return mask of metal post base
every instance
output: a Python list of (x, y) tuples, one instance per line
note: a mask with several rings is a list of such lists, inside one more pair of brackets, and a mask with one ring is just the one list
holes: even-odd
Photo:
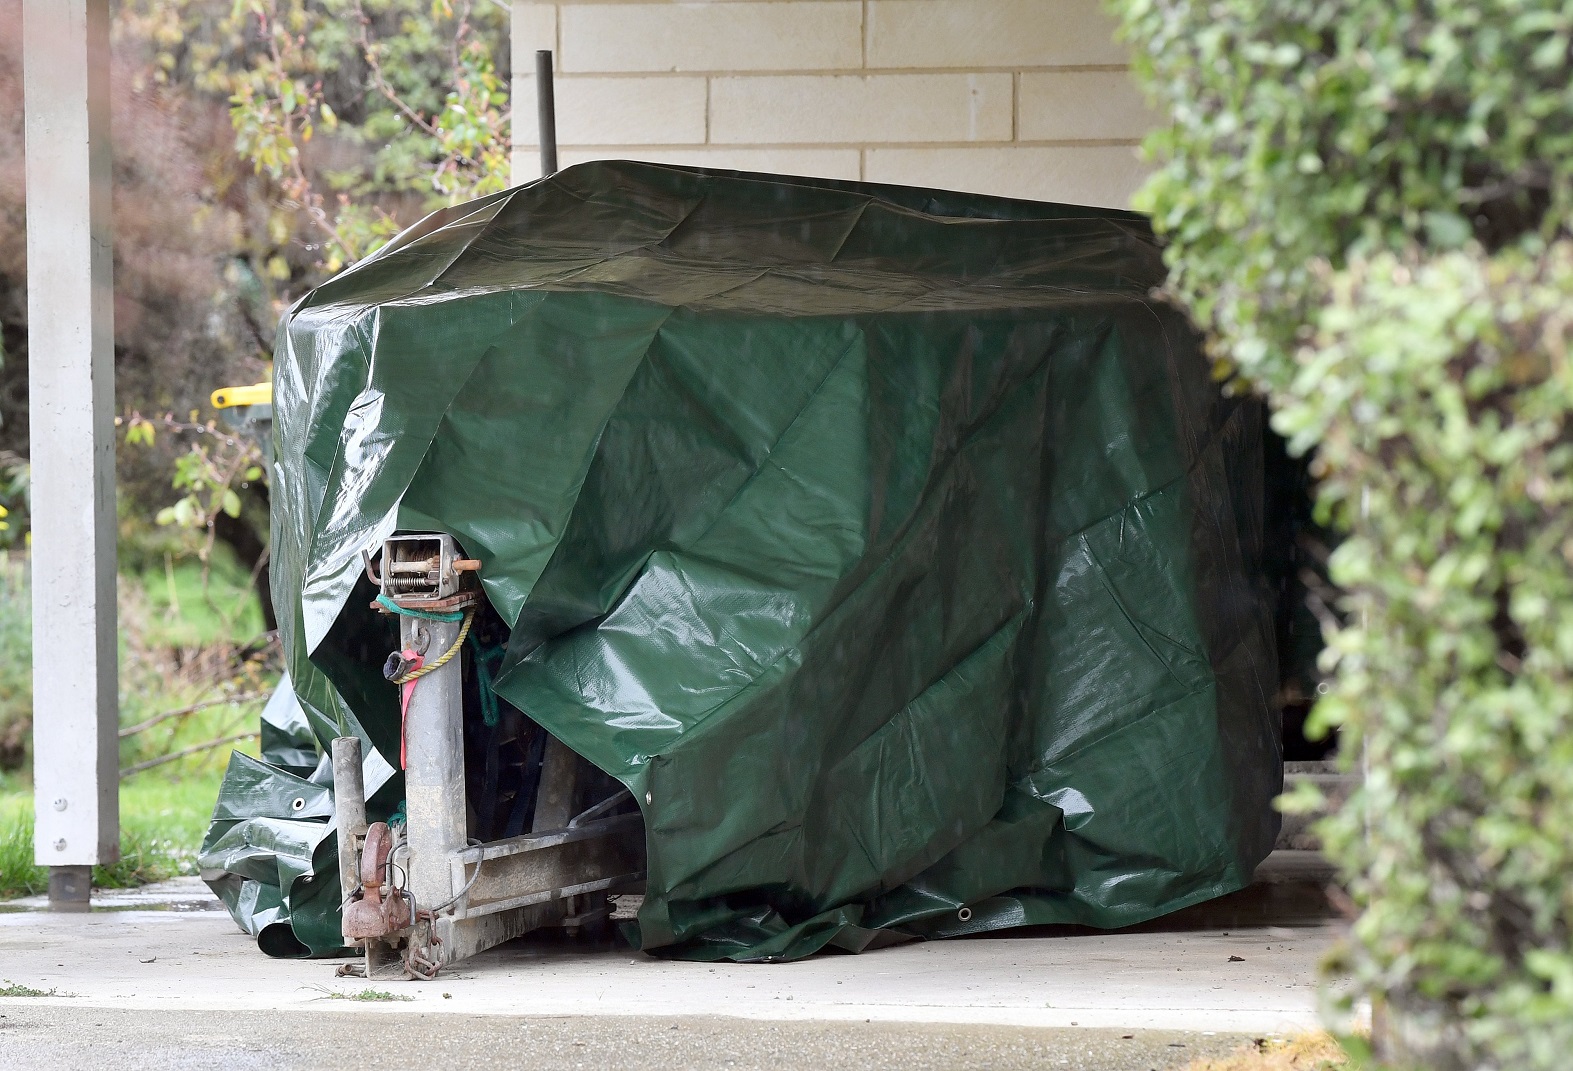
[(49, 866), (48, 893), (50, 911), (61, 912), (85, 912), (90, 910), (92, 867), (88, 865)]
[(363, 940), (366, 978), (432, 977), (438, 970), (531, 931), (561, 925), (573, 931), (603, 925), (610, 915), (606, 892), (637, 887), (644, 880), (645, 850), (641, 816), (629, 813), (543, 834), (531, 834), (463, 849), (450, 856), (454, 882), (465, 889), (455, 904), (433, 918), (424, 913), (413, 927)]
[(364, 974), (367, 979), (402, 979), (407, 977), (404, 967), (402, 949), (406, 938), (386, 939), (371, 938), (362, 942), (364, 958)]
[(405, 960), (412, 948), (418, 956), (417, 962), (433, 972), (530, 932), (557, 924), (565, 917), (567, 901), (555, 900), (473, 918), (441, 917), (433, 921), (422, 921), (413, 928), (388, 937), (367, 939), (363, 942), (365, 976), (369, 979), (400, 979), (420, 976), (407, 972)]

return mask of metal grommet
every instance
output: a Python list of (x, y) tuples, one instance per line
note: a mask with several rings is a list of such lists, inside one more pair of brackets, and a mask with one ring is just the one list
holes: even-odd
[(1316, 691), (1318, 695), (1327, 695), (1331, 691), (1331, 687), (1329, 683), (1324, 681), (1317, 684)]
[(957, 918), (964, 923), (968, 921), (972, 918), (973, 914), (972, 910), (968, 907), (961, 907), (957, 913)]
[(303, 797), (295, 797), (291, 804), (291, 810), (297, 812), (303, 809), (306, 805), (306, 799)]

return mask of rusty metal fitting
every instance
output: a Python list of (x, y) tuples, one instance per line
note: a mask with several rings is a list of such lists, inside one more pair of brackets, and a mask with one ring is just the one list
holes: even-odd
[[(383, 937), (409, 927), (412, 922), (410, 906), (402, 890), (390, 887), (387, 881), (388, 862), (393, 846), (392, 832), (387, 823), (377, 822), (368, 827), (360, 865), (360, 888), (343, 909), (342, 933), (347, 942)], [(385, 888), (391, 895), (384, 896)]]

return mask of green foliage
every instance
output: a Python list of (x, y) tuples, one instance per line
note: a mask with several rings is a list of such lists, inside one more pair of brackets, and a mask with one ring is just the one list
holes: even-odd
[(0, 549), (0, 770), (17, 767), (24, 762), (29, 752), (32, 705), (31, 655), (31, 606), (24, 566), (20, 558)]
[(30, 468), (26, 462), (14, 455), (0, 451), (0, 551), (24, 543), (28, 527), (28, 491)]
[[(295, 251), (289, 227), (271, 230), (267, 181), (235, 156), (227, 108), (183, 87), (157, 84), (149, 75), (129, 3), (116, 3), (111, 129), (114, 145), (115, 394), (122, 405), (149, 413), (186, 412), (203, 404), (214, 387), (259, 380), (285, 295), (263, 268), (270, 259), (283, 255), (303, 277), (313, 260)], [(30, 525), (25, 502), (29, 438), (25, 214), (20, 0), (0, 0), (0, 349), (0, 506), (10, 512), (0, 533), (0, 548), (25, 548)], [(149, 517), (168, 500), (173, 440), (156, 448), (116, 453), (119, 500)], [(266, 510), (260, 501), (250, 507), (248, 521)], [(226, 539), (243, 526), (228, 525)]]
[[(238, 154), (275, 183), (288, 210), (310, 223), (320, 266), (330, 273), (378, 248), (419, 213), (499, 190), (505, 184), (508, 166), (507, 78), (497, 59), (506, 54), (506, 13), (495, 5), (455, 0), (134, 0), (123, 16), (126, 26), (150, 44), (155, 75), (168, 82), (192, 84), (227, 99)], [(278, 262), (274, 270), (287, 275), (288, 263)]]
[(0, 979), (0, 993), (0, 997), (22, 997), (26, 998), (39, 997), (70, 996), (74, 994), (62, 993), (57, 989), (42, 990), (19, 983), (12, 983), (4, 979)]
[[(507, 11), (489, 0), (118, 0), (113, 21), (115, 177), (116, 392), (130, 414), (190, 413), (218, 386), (261, 380), (275, 325), (290, 301), (433, 208), (501, 188), (508, 168)], [(29, 522), (19, 482), (25, 480), (28, 433), (20, 1), (0, 0), (0, 510), (0, 547), (25, 546)], [(257, 565), (265, 538), (266, 492), (259, 484), (214, 507), (191, 485), (169, 501), (170, 476), (201, 480), (186, 442), (162, 434), (143, 448), (116, 453), (124, 541), (167, 549), (170, 533), (140, 520), (174, 504), (177, 524), (195, 523)]]
[(1573, 6), (1541, 0), (1418, 5), (1377, 0), (1218, 0), (1125, 0), (1120, 6), (1142, 78), (1174, 120), (1149, 143), (1161, 166), (1140, 200), (1170, 244), (1171, 293), (1209, 331), (1221, 377), (1266, 392), (1295, 451), (1313, 451), (1320, 517), (1346, 534), (1330, 565), (1344, 594), (1342, 622), (1326, 620), (1334, 690), (1315, 710), (1322, 725), (1340, 725), (1345, 760), (1365, 752), (1366, 784), (1323, 831), (1363, 910), (1348, 961), (1360, 990), (1394, 1010), (1393, 1055), (1444, 1068), (1560, 1069), (1573, 1033), (1573, 637), (1573, 376), (1567, 357), (1573, 333), (1573, 59)]
[(187, 450), (175, 457), (171, 485), (180, 495), (171, 505), (161, 508), (155, 515), (156, 524), (203, 534), (195, 553), (205, 565), (210, 560), (217, 536), (217, 525), (221, 517), (239, 518), (243, 508), (241, 491), (253, 484), (264, 485), (263, 448), (253, 437), (219, 431), (216, 420), (198, 424), (195, 411), (189, 422), (179, 422), (168, 416), (155, 422), (134, 412), (116, 421), (123, 426), (126, 446), (153, 447), (160, 426), (186, 440)]
[(390, 991), (371, 988), (367, 988), (354, 992), (348, 992), (325, 990), (326, 999), (362, 1002), (405, 1002), (414, 1001), (414, 997), (407, 994), (396, 994)]
[(1573, 207), (1573, 92), (1567, 56), (1573, 12), (1551, 0), (1451, 0), (1425, 5), (1367, 0), (1122, 0), (1125, 32), (1135, 46), (1136, 71), (1174, 120), (1147, 145), (1161, 164), (1138, 202), (1172, 244), (1173, 289), (1224, 345), (1217, 352), (1260, 385), (1283, 390), (1296, 370), (1295, 348), (1324, 287), (1309, 275), (1320, 260), (1341, 267), (1348, 258), (1404, 247), (1457, 248), (1473, 237), (1494, 250), (1528, 232), (1554, 233)]
[[(94, 870), (94, 884), (119, 889), (195, 872), (196, 855), (235, 735), (255, 728), (258, 708), (277, 680), (276, 646), (255, 643), (262, 624), (246, 572), (222, 550), (206, 572), (189, 560), (160, 575), (121, 578), (121, 768), (157, 761), (156, 767), (121, 782), (122, 834), (120, 860)], [(24, 774), (3, 772), (26, 768), (32, 716), (30, 600), (24, 559), (0, 554), (0, 899), (45, 891), (47, 871), (34, 865), (32, 796)]]
[[(94, 868), (93, 885), (102, 888), (128, 888), (181, 875), (195, 874), (197, 851), (216, 797), (219, 775), (218, 770), (176, 781), (156, 774), (141, 775), (121, 785), (121, 858), (113, 864)], [(31, 787), (24, 784), (9, 785), (0, 779), (0, 899), (39, 894), (47, 890), (47, 870), (33, 864), (33, 817)]]
[(260, 635), (262, 622), (247, 572), (220, 546), (206, 564), (170, 559), (138, 577), (122, 574), (119, 604), (121, 640), (120, 705), (121, 742), (120, 763), (123, 772), (156, 767), (164, 776), (201, 777), (222, 770), (233, 746), (255, 740), (258, 711), (278, 680), (278, 643)]
[(1361, 804), (1328, 825), (1329, 844), (1343, 865), (1361, 875), (1356, 887), (1367, 903), (1355, 932), (1365, 947), (1361, 981), (1454, 1033), (1447, 1046), (1513, 1067), (1554, 1067), (1573, 1040), (1573, 779), (1573, 486), (1573, 376), (1566, 359), (1573, 332), (1573, 243), (1558, 242), (1544, 254), (1446, 252), (1408, 264), (1391, 254), (1356, 264), (1333, 280), (1301, 385), (1279, 413), (1284, 430), (1320, 441), (1323, 505), (1349, 518), (1350, 538), (1333, 554), (1332, 578), (1350, 593), (1347, 608), (1362, 625), (1330, 635), (1339, 684), (1319, 714), (1348, 728), (1353, 744), (1365, 743), (1369, 772)]
[[(258, 640), (264, 628), (259, 607), (246, 570), (222, 545), (215, 550), (206, 569), (190, 559), (176, 560), (173, 555), (137, 574), (121, 573), (127, 592), (122, 602), (128, 628), (135, 628), (136, 635), (127, 638), (128, 653), (159, 663), (158, 651), (199, 652), (217, 647), (244, 647)], [(127, 718), (155, 712), (141, 697), (127, 696), (128, 703), (137, 709), (127, 712)], [(160, 694), (154, 702), (161, 709), (178, 705), (178, 696)]]
[[(248, 573), (225, 547), (218, 547), (206, 566), (190, 560), (177, 562), (172, 555), (140, 575), (122, 573), (119, 586), (121, 763), (123, 770), (185, 752), (179, 759), (159, 765), (165, 775), (202, 776), (221, 770), (238, 734), (254, 728), (257, 711), (278, 678), (277, 643), (263, 636), (261, 614)], [(25, 557), (0, 553), (0, 771), (24, 769), (29, 761), (32, 719), (31, 606)]]

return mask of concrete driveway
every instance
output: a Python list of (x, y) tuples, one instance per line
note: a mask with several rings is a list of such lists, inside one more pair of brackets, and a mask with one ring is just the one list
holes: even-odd
[(1181, 1066), (1193, 1056), (1228, 1050), (1248, 1039), (1318, 1026), (1317, 962), (1342, 930), (1320, 891), (1328, 875), (1315, 857), (1277, 852), (1250, 890), (1133, 930), (1111, 933), (1058, 929), (895, 947), (858, 956), (830, 954), (790, 964), (742, 965), (659, 961), (618, 947), (531, 938), (492, 950), (429, 982), (377, 982), (406, 1001), (347, 1002), (368, 984), (335, 976), (335, 961), (269, 961), (193, 878), (105, 900), (89, 915), (59, 915), (16, 906), (0, 913), (0, 979), (58, 995), (0, 998), (0, 1062), (9, 1068), (231, 1066), (245, 1068), (341, 1067), (364, 1061), (383, 1067), (857, 1067), (1032, 1067), (1119, 1071)]

